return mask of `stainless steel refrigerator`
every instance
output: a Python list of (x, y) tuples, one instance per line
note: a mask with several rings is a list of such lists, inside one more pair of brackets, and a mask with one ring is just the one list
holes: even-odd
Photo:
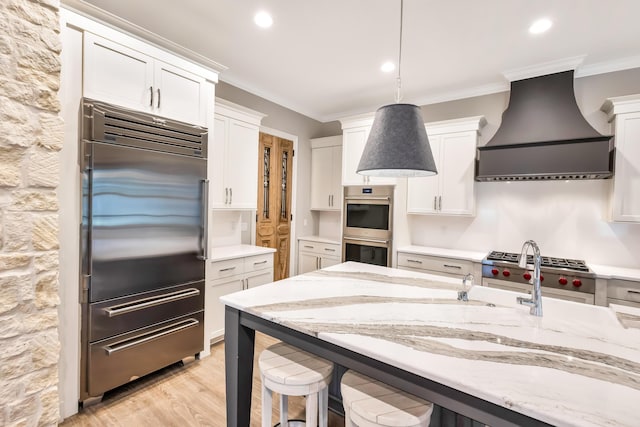
[(81, 272), (81, 404), (103, 397), (104, 392), (173, 363), (195, 357), (203, 350), (204, 330), (204, 285), (207, 233), (207, 129), (83, 98), (81, 109), (83, 119), (80, 146), (80, 161), (82, 177)]

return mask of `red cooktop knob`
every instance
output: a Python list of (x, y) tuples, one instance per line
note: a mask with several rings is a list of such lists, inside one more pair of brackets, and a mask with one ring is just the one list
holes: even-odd
[(580, 279), (574, 279), (572, 282), (572, 283), (574, 287), (578, 287), (582, 286), (582, 283)]
[(523, 275), (523, 278), (526, 280), (530, 280), (532, 276), (531, 275), (529, 272), (525, 272)]
[(494, 267), (491, 271), (491, 273), (495, 276), (497, 276), (499, 274), (499, 270), (495, 268)]
[(543, 280), (544, 282), (544, 277), (541, 273), (540, 278), (541, 283)]
[(509, 277), (511, 273), (510, 272), (510, 271), (505, 269), (502, 274), (504, 275), (502, 276)]
[(560, 277), (558, 281), (560, 285), (566, 285), (568, 282), (567, 278), (563, 277)]

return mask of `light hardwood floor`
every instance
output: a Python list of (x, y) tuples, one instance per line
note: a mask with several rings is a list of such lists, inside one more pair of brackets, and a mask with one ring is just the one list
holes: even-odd
[[(172, 366), (123, 386), (106, 394), (100, 403), (89, 407), (64, 421), (61, 426), (65, 427), (88, 426), (107, 426), (111, 427), (124, 426), (156, 427), (165, 426), (206, 426), (221, 427), (226, 426), (224, 367), (224, 343), (220, 342), (211, 346), (211, 356), (185, 366)], [(251, 427), (260, 427), (261, 413), (261, 386), (257, 360), (255, 356), (251, 419)], [(300, 397), (289, 397), (289, 419), (304, 419), (304, 399)], [(257, 333), (255, 355), (259, 355), (260, 351), (277, 341), (270, 337)], [(344, 419), (330, 412), (329, 427), (344, 427)], [(279, 421), (278, 398), (274, 398), (273, 412), (273, 423)]]

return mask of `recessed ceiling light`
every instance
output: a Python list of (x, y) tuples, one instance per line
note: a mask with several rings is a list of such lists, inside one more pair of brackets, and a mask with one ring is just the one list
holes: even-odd
[(534, 22), (529, 28), (529, 32), (532, 34), (538, 34), (543, 33), (550, 29), (552, 25), (552, 23), (550, 20), (546, 18), (542, 18)]
[(392, 62), (388, 61), (388, 62), (383, 63), (381, 67), (381, 71), (387, 73), (391, 72), (395, 70), (395, 64)]
[(254, 20), (255, 24), (262, 28), (269, 28), (273, 24), (273, 20), (270, 14), (264, 11), (260, 11), (254, 16)]

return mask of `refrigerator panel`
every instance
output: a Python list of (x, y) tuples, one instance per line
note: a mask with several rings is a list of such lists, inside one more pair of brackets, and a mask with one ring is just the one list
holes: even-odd
[(163, 153), (97, 142), (86, 142), (91, 161), (87, 181), (83, 186), (86, 198), (84, 202), (89, 259), (87, 268), (90, 274), (89, 302), (92, 302), (204, 279), (203, 242), (205, 208), (203, 198), (205, 188), (203, 183), (206, 178), (206, 159)]

